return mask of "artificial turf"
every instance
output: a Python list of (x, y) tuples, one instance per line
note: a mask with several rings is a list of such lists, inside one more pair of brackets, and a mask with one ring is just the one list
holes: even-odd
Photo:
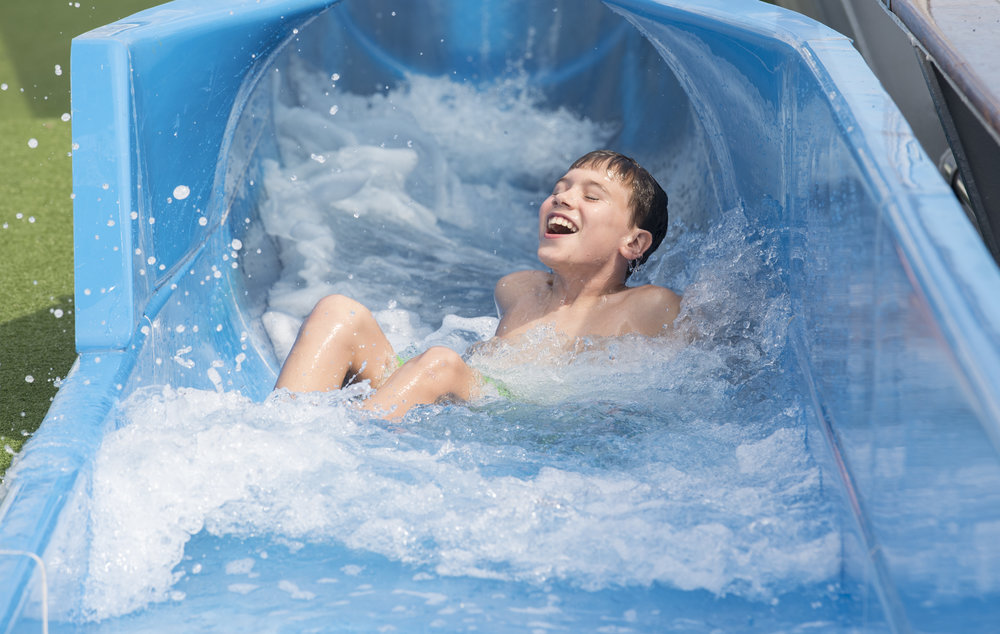
[(70, 84), (70, 40), (76, 35), (157, 4), (163, 0), (37, 0), (30, 2), (0, 0), (0, 477), (6, 471), (12, 457), (39, 426), (57, 390), (59, 379), (66, 376), (75, 358), (73, 294)]
[[(65, 376), (74, 359), (72, 288), (72, 232), (70, 160), (67, 156), (70, 144), (69, 125), (58, 119), (25, 118), (0, 120), (0, 234), (0, 443), (4, 450), (0, 455), (0, 471), (8, 466), (11, 456), (40, 424), (56, 391), (58, 378)], [(33, 149), (28, 146), (28, 139), (35, 139), (38, 145)]]

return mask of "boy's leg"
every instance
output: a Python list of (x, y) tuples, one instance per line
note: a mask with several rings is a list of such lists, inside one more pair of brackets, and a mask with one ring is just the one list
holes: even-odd
[(363, 408), (383, 412), (390, 418), (400, 417), (416, 405), (433, 403), (446, 398), (468, 400), (477, 384), (477, 375), (457, 353), (446, 347), (432, 347), (422, 354), (408, 361), (387, 379), (380, 389), (363, 403)]
[(296, 392), (327, 391), (341, 388), (347, 383), (369, 379), (373, 388), (378, 388), (395, 369), (397, 362), (393, 349), (369, 310), (357, 301), (341, 295), (331, 295), (320, 300), (301, 327), (296, 340), (281, 370), (275, 388), (286, 388)]

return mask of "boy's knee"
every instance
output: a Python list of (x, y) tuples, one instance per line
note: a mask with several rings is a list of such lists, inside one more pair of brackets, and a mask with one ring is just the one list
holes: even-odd
[(432, 392), (428, 396), (428, 401), (455, 398), (466, 400), (470, 397), (472, 386), (472, 371), (459, 354), (449, 348), (442, 346), (435, 346), (427, 350), (414, 360), (418, 362), (418, 369), (425, 381), (424, 386)]
[(420, 355), (421, 365), (428, 371), (436, 373), (445, 373), (455, 375), (464, 373), (468, 367), (465, 362), (459, 354), (450, 348), (443, 346), (433, 346)]
[(361, 315), (365, 315), (369, 313), (368, 309), (359, 302), (347, 296), (337, 294), (333, 294), (324, 297), (317, 302), (313, 309), (311, 316), (322, 319), (332, 320), (338, 322), (349, 321)]

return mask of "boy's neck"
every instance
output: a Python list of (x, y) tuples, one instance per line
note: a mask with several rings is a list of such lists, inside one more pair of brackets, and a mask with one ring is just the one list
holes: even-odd
[(551, 274), (550, 284), (552, 299), (563, 305), (570, 305), (581, 301), (586, 302), (599, 299), (626, 289), (625, 275), (595, 276), (567, 275), (554, 270)]

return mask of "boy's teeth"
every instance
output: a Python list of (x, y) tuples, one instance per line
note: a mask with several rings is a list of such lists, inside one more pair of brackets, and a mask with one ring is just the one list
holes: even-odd
[(550, 218), (548, 222), (547, 227), (550, 233), (574, 233), (578, 231), (578, 229), (574, 223), (564, 218), (555, 215), (554, 217)]

